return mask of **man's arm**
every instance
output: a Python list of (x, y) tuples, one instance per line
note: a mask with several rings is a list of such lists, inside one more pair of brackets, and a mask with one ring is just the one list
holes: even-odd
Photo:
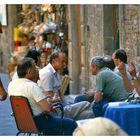
[(54, 95), (53, 91), (45, 91), (46, 98), (47, 97), (53, 97)]
[(132, 92), (134, 89), (134, 87), (132, 83), (131, 84), (131, 80), (130, 82), (127, 76), (125, 63), (121, 62), (123, 63), (120, 63), (119, 67), (118, 65), (118, 68), (122, 76), (124, 83), (125, 88), (128, 92)]
[(92, 89), (90, 90), (86, 92), (85, 91), (85, 95), (87, 98), (92, 97), (93, 97), (94, 100), (94, 96), (96, 92), (96, 90), (94, 89)]
[(53, 91), (49, 91), (45, 92), (45, 94), (49, 101), (53, 103), (58, 102), (64, 101), (60, 98), (62, 97), (59, 97), (59, 93), (53, 93)]
[(46, 99), (47, 98), (43, 99), (37, 103), (39, 104), (39, 105), (44, 111), (49, 112), (51, 111), (52, 107), (53, 106), (49, 105)]
[(2, 101), (6, 99), (7, 97), (7, 92), (5, 90), (1, 81), (1, 78), (0, 81), (0, 100)]
[(132, 61), (129, 66), (129, 72), (133, 80), (134, 77), (136, 77), (136, 68), (134, 63)]
[(138, 77), (136, 73), (136, 68), (134, 63), (131, 62), (130, 66), (129, 67), (129, 72), (132, 77), (132, 81), (134, 85), (134, 87), (139, 95), (140, 97), (140, 72), (138, 72)]
[(97, 90), (94, 96), (94, 101), (96, 102), (100, 102), (98, 101), (102, 100), (103, 97), (102, 92), (98, 91)]
[(139, 96), (140, 96), (140, 72), (139, 72), (137, 77), (135, 77), (137, 78), (133, 80), (133, 83), (136, 90)]

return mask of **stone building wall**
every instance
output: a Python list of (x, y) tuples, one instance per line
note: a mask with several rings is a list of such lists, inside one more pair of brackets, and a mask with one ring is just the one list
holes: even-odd
[[(81, 63), (82, 65), (81, 70), (75, 66), (78, 61), (74, 62), (75, 61), (72, 56), (74, 56), (74, 52), (76, 55), (74, 48), (72, 47), (76, 45), (75, 43), (74, 45), (73, 37), (76, 38), (76, 34), (73, 33), (73, 27), (75, 26), (72, 17), (76, 15), (75, 14), (71, 8), (69, 5), (69, 12), (71, 10), (69, 18), (69, 59), (71, 78), (73, 79), (77, 79), (82, 82), (78, 82), (80, 83), (84, 91), (91, 88), (95, 86), (95, 79), (91, 74), (89, 70), (89, 65), (90, 60), (93, 56), (98, 55), (112, 54), (112, 53), (115, 49), (114, 44), (114, 40), (113, 35), (114, 31), (112, 26), (114, 21), (113, 22), (113, 17), (111, 12), (113, 12), (113, 5), (81, 5), (81, 26), (80, 24), (81, 32)], [(128, 62), (132, 61), (132, 60), (138, 64), (140, 61), (140, 10), (140, 6), (138, 5), (119, 5), (117, 6), (118, 10), (117, 17), (117, 22), (119, 30), (119, 38), (120, 48), (124, 48), (126, 51), (128, 55)], [(73, 81), (71, 88), (72, 89), (80, 86), (76, 85)], [(82, 72), (80, 74), (80, 80), (79, 77), (78, 72)], [(73, 73), (75, 73), (76, 71), (77, 75)]]
[(119, 10), (120, 10), (119, 14), (120, 22), (120, 47), (125, 49), (128, 55), (128, 64), (130, 61), (134, 61), (135, 63), (139, 62), (140, 58), (140, 38), (140, 10), (139, 5), (120, 5)]
[(88, 81), (89, 81), (87, 88), (89, 89), (94, 87), (95, 85), (95, 79), (93, 75), (91, 75), (89, 68), (91, 58), (96, 55), (103, 55), (104, 53), (104, 46), (103, 29), (104, 25), (103, 20), (103, 5), (87, 5), (85, 6), (86, 10), (86, 16), (85, 14), (86, 20), (86, 29), (87, 33), (85, 37), (86, 43), (86, 51), (88, 58), (87, 57), (87, 62), (88, 62), (86, 66), (87, 67), (89, 72), (88, 72), (86, 76), (88, 77)]
[[(81, 54), (81, 58), (75, 58), (78, 56), (77, 43), (77, 31), (76, 33), (78, 23), (76, 15), (76, 9), (74, 9), (78, 7), (69, 4), (68, 8), (68, 12), (69, 36), (69, 74), (72, 80), (71, 79), (70, 86), (70, 92), (75, 94), (80, 92), (81, 90), (84, 91), (94, 87), (95, 79), (91, 74), (89, 70), (90, 60), (93, 56), (98, 55), (103, 55), (104, 53), (104, 40), (103, 36), (104, 32), (103, 27), (103, 5), (80, 5), (80, 26), (81, 38), (80, 42)], [(80, 68), (78, 62), (79, 64), (79, 59), (81, 59), (81, 66)]]
[[(91, 58), (95, 55), (101, 55), (112, 54), (115, 49), (114, 43), (113, 32), (113, 16), (112, 18), (113, 13), (110, 12), (113, 12), (113, 6), (109, 5), (84, 5), (82, 9), (83, 13), (84, 22), (80, 22), (82, 23), (81, 30), (82, 32), (84, 29), (83, 45), (81, 45), (82, 52), (82, 62), (83, 64), (81, 72), (82, 77), (81, 82), (82, 80), (82, 86), (83, 86), (85, 90), (89, 89), (95, 86), (95, 80), (94, 76), (92, 76), (89, 70), (89, 63)], [(138, 65), (140, 61), (140, 6), (138, 5), (118, 5), (118, 15), (116, 15), (118, 19), (119, 36), (120, 44), (120, 48), (124, 48), (126, 51), (128, 55), (128, 63), (130, 63), (130, 61), (134, 61)]]
[(80, 91), (80, 78), (79, 80), (80, 73), (80, 69), (79, 64), (80, 60), (78, 59), (80, 59), (78, 53), (78, 28), (77, 11), (77, 5), (68, 5), (68, 20), (67, 18), (68, 22), (68, 59), (69, 71), (69, 75), (71, 79), (70, 84), (70, 93), (75, 94), (79, 93)]

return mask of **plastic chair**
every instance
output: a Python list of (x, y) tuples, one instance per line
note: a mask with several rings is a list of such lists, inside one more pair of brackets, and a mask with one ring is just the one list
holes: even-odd
[[(19, 131), (16, 135), (17, 136), (21, 133), (22, 133), (26, 134), (30, 136), (32, 133), (40, 135), (43, 135), (43, 132), (45, 132), (45, 130), (43, 131), (42, 129), (41, 131), (37, 129), (37, 127), (33, 117), (32, 109), (31, 108), (29, 102), (27, 98), (22, 96), (10, 96), (10, 100), (13, 111), (14, 116), (15, 118), (16, 124)], [(61, 121), (63, 118), (63, 111), (62, 106), (58, 106), (58, 104), (56, 108), (60, 108), (62, 112)]]

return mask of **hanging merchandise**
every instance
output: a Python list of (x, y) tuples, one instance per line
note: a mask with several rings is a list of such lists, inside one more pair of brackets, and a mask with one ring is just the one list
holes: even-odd
[(21, 39), (22, 41), (21, 37), (21, 33), (19, 29), (20, 28), (15, 27), (14, 30), (14, 50), (17, 51), (17, 49), (20, 45), (21, 47)]
[(51, 32), (56, 32), (57, 26), (56, 24), (52, 22), (47, 22), (49, 23), (41, 23), (41, 24), (36, 26), (34, 29), (34, 33), (39, 34)]
[(43, 12), (48, 11), (48, 10), (51, 5), (52, 4), (42, 4), (41, 7), (41, 9)]
[[(49, 56), (52, 52), (58, 49), (63, 49), (67, 48), (67, 44), (62, 42), (67, 42), (67, 38), (66, 17), (67, 19), (66, 12), (66, 6), (64, 5), (43, 4), (38, 4), (34, 5), (28, 4), (22, 4), (22, 8), (18, 15), (19, 17), (19, 23), (16, 28), (15, 26), (14, 33), (14, 39), (16, 55), (17, 57), (17, 53), (22, 55), (28, 48), (31, 50), (36, 50), (40, 52), (41, 53), (42, 63), (44, 67), (47, 64)], [(29, 38), (33, 37), (33, 40)], [(19, 48), (18, 49), (19, 46), (23, 46)]]
[(55, 5), (47, 4), (42, 4), (41, 6), (41, 10), (44, 12), (48, 11), (46, 12), (50, 13), (55, 13), (56, 11)]
[(26, 12), (31, 8), (30, 4), (22, 4), (22, 10)]

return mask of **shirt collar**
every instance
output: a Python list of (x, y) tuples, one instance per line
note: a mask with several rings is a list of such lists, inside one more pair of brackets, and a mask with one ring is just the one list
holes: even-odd
[(51, 71), (51, 72), (55, 74), (56, 72), (56, 71), (51, 64), (50, 62), (48, 65), (48, 66)]

